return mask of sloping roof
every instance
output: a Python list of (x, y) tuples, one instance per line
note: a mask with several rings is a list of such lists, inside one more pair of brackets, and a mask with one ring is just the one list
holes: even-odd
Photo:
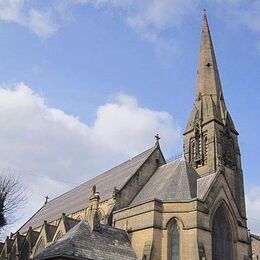
[(83, 220), (69, 231), (61, 238), (57, 241), (49, 246), (33, 259), (49, 259), (53, 257), (65, 257), (81, 259), (101, 259), (112, 260), (116, 259), (119, 260), (136, 260), (137, 258), (129, 240), (127, 232), (110, 226), (102, 225), (101, 226), (99, 231), (92, 231), (87, 221)]
[(203, 199), (205, 195), (209, 189), (212, 183), (215, 178), (215, 175), (216, 177), (217, 173), (212, 173), (214, 174), (210, 174), (204, 177), (200, 177), (202, 178), (198, 179), (197, 184), (197, 196), (199, 199)]
[(158, 168), (157, 170), (140, 192), (137, 195), (131, 203), (131, 205), (136, 205), (149, 200), (154, 199), (160, 199), (164, 201), (171, 200), (188, 200), (197, 197), (197, 181), (200, 177), (198, 174), (187, 161), (181, 159), (176, 161), (169, 163)]
[(42, 225), (45, 219), (49, 222), (60, 218), (61, 214), (64, 213), (69, 214), (84, 209), (88, 206), (89, 197), (92, 193), (92, 189), (93, 185), (97, 186), (102, 201), (106, 200), (112, 197), (112, 195), (114, 188), (120, 189), (131, 177), (141, 166), (148, 158), (157, 147), (155, 146), (138, 155), (131, 159), (92, 179), (73, 189), (54, 199), (50, 201), (35, 214), (26, 224), (20, 228), (20, 233), (28, 232), (27, 231), (30, 226), (34, 228)]

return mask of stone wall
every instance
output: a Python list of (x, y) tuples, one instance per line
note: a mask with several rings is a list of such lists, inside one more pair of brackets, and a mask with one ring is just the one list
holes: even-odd
[(252, 260), (260, 260), (260, 236), (258, 236), (251, 234), (251, 238), (252, 254)]

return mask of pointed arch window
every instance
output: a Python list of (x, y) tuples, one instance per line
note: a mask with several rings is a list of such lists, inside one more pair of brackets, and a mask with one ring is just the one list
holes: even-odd
[(178, 225), (176, 220), (174, 219), (169, 223), (168, 230), (168, 236), (169, 246), (168, 251), (169, 255), (168, 259), (171, 260), (179, 260), (180, 258), (180, 233)]
[(223, 206), (222, 206), (217, 209), (217, 210), (214, 216), (212, 227), (212, 260), (219, 260), (223, 259), (228, 260), (232, 260), (233, 258), (233, 248), (232, 231), (230, 223), (227, 215)]

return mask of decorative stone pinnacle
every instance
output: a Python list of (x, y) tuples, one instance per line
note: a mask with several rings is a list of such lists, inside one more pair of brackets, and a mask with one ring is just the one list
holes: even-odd
[(93, 185), (92, 188), (92, 192), (94, 196), (96, 193), (96, 185)]

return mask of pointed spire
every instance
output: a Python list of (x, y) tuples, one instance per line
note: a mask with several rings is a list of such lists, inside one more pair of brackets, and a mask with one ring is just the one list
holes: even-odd
[(207, 19), (206, 10), (204, 10), (202, 30), (199, 63), (198, 70), (197, 87), (197, 91), (196, 96), (197, 100), (200, 96), (207, 95), (215, 95), (222, 98), (222, 91), (220, 79), (217, 64), (215, 55), (212, 41), (208, 23)]

